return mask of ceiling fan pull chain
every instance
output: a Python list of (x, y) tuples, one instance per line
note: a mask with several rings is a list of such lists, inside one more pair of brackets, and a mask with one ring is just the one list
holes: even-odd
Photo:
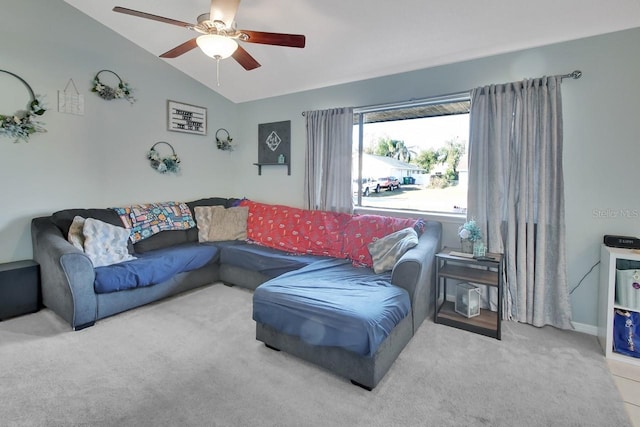
[(217, 85), (219, 88), (220, 84), (220, 78), (219, 80), (220, 75), (219, 66), (220, 62), (220, 58), (217, 58), (216, 61), (216, 69)]

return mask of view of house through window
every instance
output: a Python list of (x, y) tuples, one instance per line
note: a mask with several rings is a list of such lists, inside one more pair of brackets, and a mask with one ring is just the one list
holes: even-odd
[(352, 181), (354, 204), (358, 206), (452, 213), (465, 213), (467, 200), (469, 113), (470, 104), (469, 95), (465, 94), (384, 107), (355, 110), (354, 119), (354, 143)]

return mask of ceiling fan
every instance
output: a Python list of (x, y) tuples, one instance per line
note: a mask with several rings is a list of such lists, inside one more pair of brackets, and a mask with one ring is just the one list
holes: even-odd
[(236, 29), (235, 17), (241, 0), (211, 0), (210, 12), (202, 14), (197, 17), (197, 24), (193, 24), (122, 7), (116, 6), (112, 11), (184, 27), (202, 34), (191, 39), (160, 55), (161, 58), (175, 58), (198, 47), (207, 55), (217, 60), (223, 59), (232, 56), (245, 70), (251, 70), (261, 66), (243, 47), (239, 46), (238, 41), (271, 45), (301, 48), (305, 47), (305, 35), (275, 33)]

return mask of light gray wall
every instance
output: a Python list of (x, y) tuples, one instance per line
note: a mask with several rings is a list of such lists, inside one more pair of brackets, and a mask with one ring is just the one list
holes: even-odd
[[(301, 206), (303, 193), (305, 126), (301, 111), (344, 106), (364, 106), (452, 93), (483, 85), (582, 69), (584, 78), (563, 83), (568, 279), (572, 288), (598, 259), (603, 234), (640, 235), (640, 202), (637, 196), (636, 173), (640, 157), (638, 108), (640, 64), (637, 48), (640, 43), (640, 29), (632, 30), (429, 69), (235, 105), (82, 14), (61, 0), (23, 0), (4, 5), (0, 20), (0, 67), (22, 75), (38, 93), (46, 95), (50, 110), (43, 117), (48, 133), (34, 136), (29, 143), (14, 144), (4, 138), (0, 139), (0, 192), (3, 214), (0, 218), (0, 263), (31, 257), (29, 222), (32, 217), (71, 207), (104, 207), (131, 203), (212, 196), (244, 196), (263, 201)], [(258, 124), (284, 120), (292, 121), (292, 176), (287, 176), (285, 167), (264, 167), (262, 177), (256, 174)], [(166, 132), (166, 99), (181, 101), (209, 108), (209, 137)], [(132, 83), (138, 102), (132, 106), (123, 100), (106, 102), (88, 91), (94, 72), (104, 68), (115, 70)], [(150, 145), (161, 140), (172, 142), (183, 161), (183, 174), (178, 177), (161, 175), (151, 170), (144, 156)], [(572, 295), (573, 319), (583, 324), (596, 325), (597, 267)], [(87, 100), (84, 117), (57, 113), (57, 91), (63, 89), (71, 77)], [(15, 91), (16, 82), (0, 78), (0, 113), (12, 113), (26, 103), (26, 99), (8, 99), (5, 91)], [(232, 154), (215, 149), (213, 134), (220, 126), (228, 129), (239, 146)], [(458, 220), (439, 218), (445, 222), (445, 243), (454, 244)], [(621, 216), (627, 209), (632, 217)]]
[[(25, 79), (37, 94), (42, 94), (49, 109), (42, 118), (48, 133), (33, 135), (29, 143), (14, 143), (8, 138), (0, 137), (0, 196), (2, 200), (2, 214), (0, 218), (0, 262), (30, 258), (32, 253), (29, 226), (32, 217), (71, 207), (100, 207), (167, 200), (186, 200), (213, 195), (230, 195), (234, 191), (224, 184), (234, 171), (231, 154), (216, 149), (213, 135), (218, 128), (225, 127), (234, 135), (237, 127), (237, 106), (145, 51), (60, 0), (4, 2), (0, 19), (0, 68), (16, 73)], [(169, 99), (206, 107), (209, 114), (209, 133), (208, 137), (166, 131), (166, 104)], [(95, 72), (106, 68), (116, 72), (131, 84), (138, 101), (131, 106), (126, 100), (105, 101), (89, 91)], [(182, 161), (182, 176), (162, 175), (152, 169), (144, 155), (156, 141), (170, 141)], [(11, 114), (27, 105), (29, 95), (18, 80), (0, 72), (0, 114)], [(71, 77), (84, 98), (86, 106), (84, 116), (59, 113), (57, 109), (57, 91), (64, 89)]]
[[(566, 203), (568, 282), (572, 289), (599, 259), (599, 248), (604, 234), (640, 235), (640, 199), (637, 188), (640, 157), (640, 124), (637, 103), (640, 98), (640, 86), (636, 80), (640, 72), (640, 58), (637, 47), (640, 43), (640, 28), (626, 31), (450, 65), (289, 95), (239, 105), (242, 125), (237, 139), (245, 145), (234, 157), (239, 161), (235, 183), (239, 193), (250, 198), (301, 206), (303, 193), (305, 126), (301, 111), (346, 106), (365, 106), (453, 93), (488, 84), (515, 81), (523, 78), (567, 73), (579, 68), (584, 74), (580, 80), (564, 80), (563, 87), (564, 128), (564, 167)], [(260, 178), (251, 163), (257, 160), (257, 124), (290, 119), (292, 123), (292, 176), (277, 168), (266, 170)], [(574, 321), (587, 325), (596, 325), (598, 271), (597, 267), (571, 295)], [(445, 243), (456, 244), (455, 233), (459, 222), (444, 218), (436, 218), (445, 222)], [(623, 217), (621, 213), (629, 211), (630, 216)]]

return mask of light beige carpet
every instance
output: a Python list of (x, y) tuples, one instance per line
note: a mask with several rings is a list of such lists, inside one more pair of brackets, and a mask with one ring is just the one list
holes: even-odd
[(0, 426), (417, 426), (626, 426), (630, 423), (594, 336), (506, 322), (502, 342), (426, 321), (378, 386), (371, 393), (352, 385), (349, 381), (281, 352), (271, 351), (255, 340), (250, 291), (217, 284), (96, 322), (95, 326), (75, 333), (48, 309), (0, 323)]

